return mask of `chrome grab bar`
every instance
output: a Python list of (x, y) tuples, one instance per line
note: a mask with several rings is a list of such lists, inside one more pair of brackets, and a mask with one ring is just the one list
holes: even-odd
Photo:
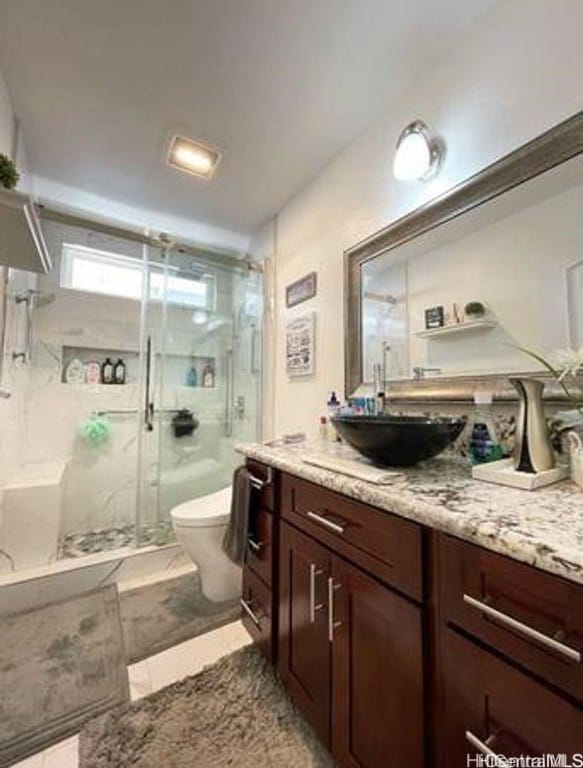
[[(136, 414), (142, 410), (137, 408), (129, 408), (125, 409), (101, 409), (92, 411), (92, 414), (96, 416), (117, 415), (129, 415)], [(165, 408), (157, 410), (157, 413), (173, 414), (178, 413), (181, 409), (172, 409)], [(149, 405), (153, 408), (153, 404)]]
[(240, 601), (240, 605), (244, 610), (249, 617), (258, 628), (261, 629), (260, 619), (255, 613), (252, 609), (249, 604), (245, 599), (241, 598)]
[(493, 618), (526, 637), (533, 640), (554, 651), (561, 654), (570, 660), (580, 663), (582, 658), (580, 652), (553, 638), (548, 636), (533, 628), (492, 607), (484, 602), (464, 593), (463, 596), (463, 602)]
[(273, 469), (270, 467), (268, 467), (266, 480), (264, 480), (258, 477), (248, 470), (248, 474), (251, 485), (257, 490), (261, 490), (265, 487), (273, 483)]
[(313, 511), (309, 510), (306, 512), (306, 516), (314, 521), (319, 523), (324, 526), (337, 533), (343, 534), (345, 531), (345, 526), (339, 523), (336, 523), (328, 519), (322, 515)]
[(316, 605), (315, 602), (316, 576), (321, 575), (324, 570), (317, 568), (316, 563), (310, 563), (310, 584), (309, 607), (310, 624), (315, 622), (315, 614), (316, 610), (320, 610), (324, 607), (322, 603)]
[(465, 733), (465, 740), (483, 755), (494, 758), (495, 762), (494, 765), (498, 766), (498, 768), (506, 768), (510, 765), (505, 757), (494, 752), (490, 747), (494, 737), (490, 736), (483, 742), (470, 731), (468, 729)]
[(334, 630), (342, 625), (342, 621), (334, 621), (334, 592), (342, 587), (340, 584), (335, 584), (333, 578), (329, 576), (328, 581), (328, 634), (329, 642), (333, 642), (334, 638)]

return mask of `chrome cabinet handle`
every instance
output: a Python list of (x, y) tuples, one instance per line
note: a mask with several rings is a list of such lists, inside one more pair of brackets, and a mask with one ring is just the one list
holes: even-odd
[(465, 734), (466, 741), (482, 754), (489, 757), (493, 757), (495, 761), (493, 764), (499, 768), (507, 768), (509, 764), (506, 758), (494, 752), (489, 745), (493, 740), (493, 736), (488, 737), (484, 742), (474, 735), (471, 731), (467, 730)]
[(333, 642), (334, 638), (334, 630), (342, 625), (342, 621), (334, 621), (334, 592), (342, 587), (340, 584), (335, 584), (333, 578), (329, 577), (328, 580), (328, 632), (329, 642)]
[(261, 629), (260, 619), (255, 613), (252, 609), (247, 601), (242, 598), (240, 600), (240, 604), (243, 609), (257, 627)]
[(309, 510), (306, 512), (306, 516), (315, 521), (319, 523), (333, 531), (337, 533), (343, 534), (345, 531), (345, 526), (341, 524), (336, 523), (317, 513), (313, 511)]
[(321, 575), (324, 570), (317, 568), (316, 563), (310, 563), (310, 583), (309, 606), (309, 611), (310, 623), (315, 623), (315, 614), (316, 610), (320, 610), (324, 607), (322, 603), (315, 605), (315, 600), (316, 576)]
[(248, 469), (248, 474), (251, 485), (257, 490), (261, 490), (265, 487), (273, 483), (273, 471), (271, 467), (269, 467), (267, 473), (267, 478), (263, 480), (252, 473)]
[(529, 626), (494, 608), (484, 602), (464, 593), (463, 598), (464, 602), (474, 608), (497, 620), (501, 623), (513, 629), (517, 632), (528, 638), (536, 641), (542, 645), (561, 654), (570, 660), (581, 663), (581, 653), (576, 650), (553, 638), (548, 636)]
[(250, 536), (247, 540), (247, 543), (249, 547), (253, 552), (258, 553), (263, 547), (263, 542), (258, 542), (254, 541)]

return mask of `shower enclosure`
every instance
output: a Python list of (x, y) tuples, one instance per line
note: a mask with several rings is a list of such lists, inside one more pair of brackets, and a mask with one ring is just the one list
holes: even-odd
[(55, 264), (51, 272), (38, 278), (11, 271), (5, 286), (6, 314), (1, 389), (11, 396), (0, 399), (0, 421), (10, 424), (18, 445), (8, 468), (6, 444), (2, 445), (0, 528), (0, 571), (35, 567), (55, 560), (125, 547), (164, 544), (173, 540), (169, 511), (176, 505), (227, 486), (238, 461), (233, 445), (238, 441), (255, 439), (260, 432), (262, 279), (259, 269), (246, 261), (202, 249), (178, 248), (162, 237), (158, 244), (140, 237), (121, 237), (108, 228), (57, 219), (43, 221), (43, 231)]

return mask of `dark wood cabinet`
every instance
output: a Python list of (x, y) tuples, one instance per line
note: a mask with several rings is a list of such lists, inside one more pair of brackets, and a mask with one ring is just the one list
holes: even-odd
[(583, 712), (576, 704), (544, 686), (528, 675), (467, 639), (454, 630), (448, 628), (443, 643), (445, 732), (442, 744), (443, 768), (457, 768), (478, 763), (468, 763), (468, 757), (475, 760), (478, 755), (487, 755), (491, 751), (503, 758), (516, 758), (522, 756), (567, 755), (566, 762), (557, 764), (570, 765), (572, 754), (583, 752)]
[(252, 501), (249, 556), (244, 571), (244, 599), (258, 615), (244, 619), (260, 648), (277, 666), (282, 680), (296, 705), (341, 768), (461, 768), (472, 758), (492, 752), (508, 757), (573, 754), (583, 752), (583, 587), (577, 584), (448, 535), (442, 534), (286, 473), (270, 473), (256, 462), (252, 468), (265, 482), (256, 486)]
[(439, 538), (438, 553), (440, 568), (439, 579), (444, 618), (447, 624), (460, 628), (524, 667), (535, 675), (558, 687), (583, 702), (583, 589), (576, 584), (517, 562), (509, 558), (442, 534)]
[(278, 537), (278, 527), (276, 519), (277, 478), (273, 470), (257, 462), (248, 462), (248, 469), (252, 479), (247, 538), (247, 549), (243, 572), (241, 605), (243, 622), (259, 649), (264, 653), (271, 663), (275, 663), (277, 654), (277, 612), (278, 600), (276, 584), (278, 561), (277, 553)]
[(332, 752), (339, 765), (354, 768), (420, 768), (424, 765), (423, 682), (423, 658), (420, 608), (340, 558), (332, 559), (333, 614), (332, 671)]
[(280, 541), (279, 635), (279, 645), (278, 664), (281, 677), (299, 709), (314, 729), (325, 745), (330, 746), (330, 700), (331, 650), (328, 633), (326, 585), (330, 575), (331, 559), (327, 549), (287, 524), (282, 523)]
[(400, 768), (404, 765), (419, 768), (423, 765), (423, 690), (421, 612), (418, 607), (290, 525), (282, 522), (280, 546), (280, 631), (279, 670), (284, 683), (300, 710), (332, 753), (339, 765), (354, 768)]

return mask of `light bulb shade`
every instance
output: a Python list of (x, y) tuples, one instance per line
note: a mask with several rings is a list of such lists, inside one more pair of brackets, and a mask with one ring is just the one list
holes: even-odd
[(398, 138), (393, 165), (393, 172), (395, 177), (400, 180), (413, 180), (426, 179), (435, 175), (442, 158), (442, 153), (439, 143), (432, 137), (426, 125), (420, 120), (416, 120), (405, 127)]

